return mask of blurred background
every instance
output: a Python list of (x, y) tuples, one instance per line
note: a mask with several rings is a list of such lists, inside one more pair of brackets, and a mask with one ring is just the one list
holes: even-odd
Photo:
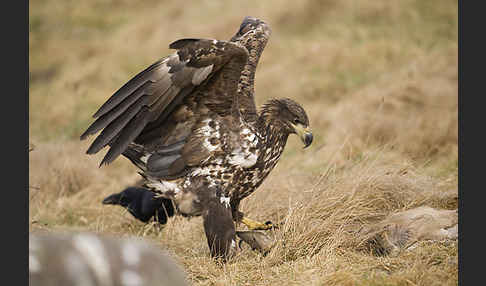
[[(79, 1), (29, 0), (29, 140), (34, 150), (29, 153), (29, 227), (30, 231), (79, 230), (143, 236), (173, 253), (188, 271), (191, 281), (198, 285), (277, 284), (290, 277), (272, 272), (264, 284), (262, 277), (245, 276), (235, 268), (221, 270), (210, 262), (201, 222), (197, 219), (174, 218), (161, 232), (133, 219), (125, 210), (101, 205), (101, 200), (106, 196), (136, 182), (140, 178), (129, 161), (121, 157), (108, 166), (97, 168), (105, 151), (89, 157), (85, 152), (94, 137), (79, 142), (79, 136), (93, 121), (92, 115), (118, 88), (143, 69), (171, 52), (167, 45), (178, 39), (188, 37), (228, 39), (236, 32), (245, 15), (264, 19), (272, 29), (272, 34), (258, 66), (255, 84), (257, 106), (274, 97), (290, 97), (303, 105), (309, 115), (315, 143), (304, 151), (297, 137), (291, 137), (279, 164), (258, 191), (242, 203), (242, 209), (257, 219), (277, 221), (288, 215), (289, 209), (308, 204), (308, 197), (328, 191), (319, 201), (323, 202), (334, 193), (338, 199), (359, 189), (366, 195), (384, 189), (394, 194), (419, 189), (410, 197), (376, 193), (379, 203), (365, 207), (368, 215), (351, 218), (361, 222), (425, 203), (436, 207), (457, 208), (457, 204), (437, 196), (449, 190), (457, 190), (458, 165), (458, 2), (449, 0), (358, 1), (354, 0), (246, 1), (163, 1), (93, 0)], [(387, 281), (392, 283), (408, 279), (418, 285), (453, 284), (457, 279), (456, 266), (443, 264), (434, 270), (413, 256), (400, 265), (417, 266), (384, 280), (361, 280), (359, 271), (319, 273), (315, 281), (340, 282)], [(321, 264), (302, 263), (300, 268), (281, 266), (288, 261), (283, 251), (261, 269), (251, 268), (256, 256), (249, 253), (240, 264), (263, 275), (270, 269), (283, 269), (298, 279), (315, 275), (307, 272)], [(314, 205), (312, 210), (331, 215), (340, 210), (331, 205)], [(457, 248), (451, 247), (438, 253), (457, 256)], [(380, 181), (386, 173), (397, 177), (391, 181)], [(325, 254), (339, 264), (339, 253)], [(351, 269), (359, 269), (362, 261), (348, 264)], [(378, 265), (376, 260), (366, 261)]]

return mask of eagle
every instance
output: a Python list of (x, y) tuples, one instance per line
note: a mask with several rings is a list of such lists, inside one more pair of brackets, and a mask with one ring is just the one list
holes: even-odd
[(262, 183), (279, 161), (289, 136), (297, 133), (306, 148), (313, 142), (313, 136), (309, 126), (309, 119), (303, 107), (291, 98), (269, 99), (258, 112), (255, 102), (254, 81), (257, 64), (271, 34), (271, 29), (265, 21), (252, 17), (245, 17), (236, 33), (229, 41), (212, 39), (184, 38), (171, 43), (168, 48), (177, 50), (172, 54), (157, 61), (136, 75), (114, 93), (93, 115), (96, 119), (81, 136), (81, 140), (101, 131), (87, 150), (86, 154), (95, 154), (107, 146), (110, 146), (99, 166), (111, 163), (120, 155), (126, 156), (137, 168), (145, 181), (145, 186), (162, 198), (173, 201), (179, 214), (190, 216), (202, 216), (205, 230), (212, 257), (226, 257), (235, 251), (235, 223), (244, 223), (250, 230), (272, 228), (271, 223), (261, 223), (248, 218), (239, 209), (240, 201), (254, 192)]

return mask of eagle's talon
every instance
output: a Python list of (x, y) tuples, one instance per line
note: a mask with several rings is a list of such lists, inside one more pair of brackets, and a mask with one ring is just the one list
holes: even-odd
[(255, 230), (265, 230), (278, 229), (278, 226), (277, 225), (272, 223), (272, 221), (267, 221), (262, 225), (264, 226), (260, 227), (257, 229)]
[(268, 229), (279, 229), (279, 224), (274, 224), (270, 221), (266, 221), (268, 222), (265, 222), (265, 225), (269, 227)]

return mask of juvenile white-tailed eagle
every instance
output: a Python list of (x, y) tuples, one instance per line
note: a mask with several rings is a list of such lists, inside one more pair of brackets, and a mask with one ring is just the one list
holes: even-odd
[(263, 181), (278, 162), (290, 134), (298, 134), (306, 147), (311, 144), (313, 137), (308, 127), (309, 121), (305, 111), (299, 104), (289, 98), (269, 100), (258, 113), (255, 105), (253, 84), (258, 61), (272, 31), (264, 21), (250, 17), (246, 17), (235, 35), (228, 41), (204, 39), (183, 39), (173, 42), (169, 47), (178, 51), (156, 62), (130, 80), (110, 97), (93, 116), (97, 120), (81, 135), (83, 139), (102, 130), (87, 151), (88, 155), (96, 153), (106, 146), (110, 146), (100, 165), (108, 164), (122, 154), (141, 170), (140, 174), (146, 179), (146, 186), (166, 199), (171, 199), (181, 214), (203, 216), (205, 229), (212, 256), (226, 256), (234, 243), (235, 227), (233, 221), (242, 222), (252, 229), (264, 229), (270, 226), (246, 218), (238, 209), (240, 201), (252, 193)]

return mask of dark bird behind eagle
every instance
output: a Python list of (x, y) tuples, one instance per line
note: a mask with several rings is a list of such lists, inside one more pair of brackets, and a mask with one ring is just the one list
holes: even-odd
[[(260, 57), (271, 33), (269, 26), (263, 21), (252, 17), (246, 17), (235, 35), (228, 41), (205, 39), (180, 39), (168, 45), (176, 52), (156, 62), (132, 78), (109, 98), (94, 115), (95, 120), (81, 136), (81, 140), (102, 130), (87, 151), (88, 155), (96, 153), (106, 146), (110, 147), (100, 165), (107, 164), (116, 159), (121, 153), (140, 169), (140, 173), (146, 180), (145, 185), (160, 196), (172, 200), (180, 213), (188, 215), (203, 215), (207, 239), (225, 246), (211, 254), (225, 257), (234, 241), (235, 225), (226, 221), (242, 222), (252, 229), (265, 228), (265, 225), (246, 218), (238, 209), (241, 200), (255, 191), (278, 162), (290, 134), (298, 134), (306, 147), (310, 145), (313, 137), (308, 128), (309, 121), (305, 111), (299, 104), (289, 98), (268, 100), (258, 113), (255, 105), (254, 86), (255, 71)], [(217, 215), (204, 215), (204, 212)]]
[(103, 199), (102, 203), (108, 205), (119, 205), (128, 210), (129, 213), (139, 220), (146, 223), (153, 218), (157, 222), (161, 224), (166, 224), (168, 218), (174, 215), (174, 209), (172, 201), (164, 198), (156, 197), (157, 194), (145, 188), (137, 187), (129, 187), (120, 192), (112, 194)]

